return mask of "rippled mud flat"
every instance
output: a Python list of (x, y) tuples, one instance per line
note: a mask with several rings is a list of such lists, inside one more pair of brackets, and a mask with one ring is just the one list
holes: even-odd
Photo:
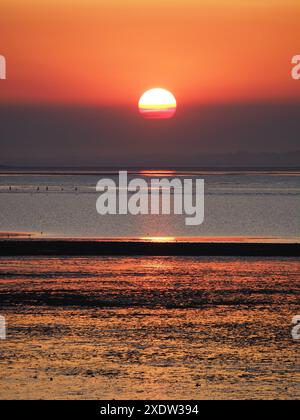
[(299, 358), (299, 342), (293, 340), (291, 334), (293, 316), (299, 314), (300, 264), (299, 259), (215, 258), (176, 257), (144, 258), (0, 258), (0, 315), (5, 315), (7, 322), (7, 340), (0, 340), (0, 397), (4, 399), (178, 399), (295, 399), (300, 397)]

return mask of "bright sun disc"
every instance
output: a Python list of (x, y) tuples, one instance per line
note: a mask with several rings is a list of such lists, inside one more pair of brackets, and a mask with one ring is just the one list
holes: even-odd
[(164, 89), (159, 88), (155, 88), (148, 91), (144, 93), (140, 99), (139, 104), (139, 109), (142, 116), (146, 118), (153, 119), (167, 119), (171, 118), (175, 115), (176, 111), (177, 105), (176, 99), (172, 93)]

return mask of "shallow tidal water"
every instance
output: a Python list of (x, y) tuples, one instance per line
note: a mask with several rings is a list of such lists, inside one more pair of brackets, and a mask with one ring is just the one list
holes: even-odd
[[(140, 178), (145, 180), (150, 188), (151, 179), (169, 178), (192, 179), (195, 185), (196, 179), (203, 179), (205, 184), (204, 221), (200, 226), (186, 226), (185, 215), (161, 215), (109, 215), (101, 216), (97, 213), (96, 204), (99, 195), (96, 191), (97, 182), (104, 178), (110, 178), (118, 185), (118, 177), (115, 173), (78, 175), (0, 174), (0, 232), (31, 233), (42, 238), (55, 237), (79, 238), (162, 237), (262, 237), (280, 239), (300, 238), (300, 173), (278, 172), (274, 173), (268, 172), (259, 173), (247, 172), (210, 172), (206, 173), (186, 172), (161, 173), (151, 170), (147, 175), (144, 171), (140, 173), (130, 173), (127, 179)], [(195, 190), (192, 196), (195, 200)]]
[(296, 399), (300, 398), (299, 343), (291, 338), (292, 318), (299, 313), (300, 261), (292, 258), (268, 258), (140, 257), (94, 257), (87, 258), (0, 258), (0, 314), (7, 319), (7, 340), (0, 340), (0, 398), (5, 399), (263, 399)]

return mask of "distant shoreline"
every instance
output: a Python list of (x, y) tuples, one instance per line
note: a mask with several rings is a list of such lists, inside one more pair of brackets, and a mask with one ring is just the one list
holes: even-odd
[(141, 241), (93, 240), (47, 239), (43, 240), (39, 239), (18, 239), (0, 239), (0, 256), (225, 256), (248, 257), (300, 257), (300, 243), (256, 243), (234, 242), (161, 242)]
[(3, 175), (79, 175), (96, 175), (115, 174), (120, 171), (125, 170), (132, 174), (136, 173), (145, 175), (150, 174), (161, 173), (165, 175), (174, 173), (191, 174), (189, 173), (206, 174), (232, 174), (248, 173), (259, 174), (272, 174), (283, 173), (300, 174), (300, 167), (258, 167), (219, 167), (221, 166), (213, 167), (145, 167), (104, 167), (100, 168), (94, 167), (83, 168), (77, 167), (25, 167), (18, 167), (0, 166), (0, 174)]

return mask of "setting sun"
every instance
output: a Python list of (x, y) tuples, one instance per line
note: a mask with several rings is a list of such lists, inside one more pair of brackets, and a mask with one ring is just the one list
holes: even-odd
[(155, 119), (167, 119), (171, 118), (175, 115), (176, 111), (177, 105), (176, 99), (172, 93), (164, 89), (159, 88), (155, 88), (148, 91), (144, 93), (140, 99), (139, 104), (139, 109), (142, 116), (146, 118)]

